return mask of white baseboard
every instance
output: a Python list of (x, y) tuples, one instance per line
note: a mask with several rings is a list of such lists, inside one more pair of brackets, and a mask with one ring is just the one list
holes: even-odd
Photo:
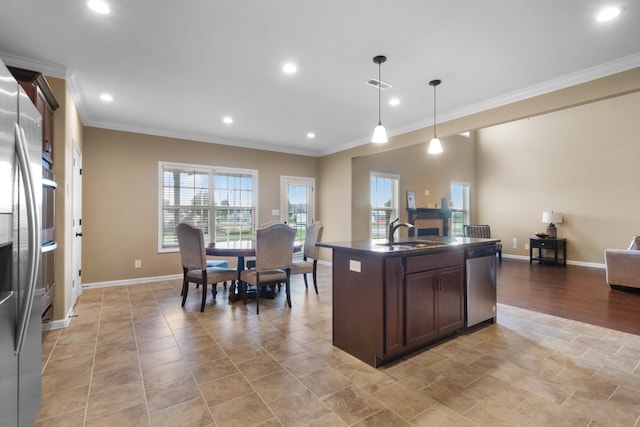
[(71, 317), (73, 317), (73, 308), (71, 308), (64, 319), (54, 320), (44, 324), (43, 326), (43, 330), (47, 331), (51, 330), (67, 328), (65, 327), (69, 326), (69, 325)]
[(130, 279), (126, 279), (120, 280), (99, 282), (87, 283), (82, 284), (83, 289), (96, 288), (100, 288), (116, 286), (123, 286), (144, 283), (160, 281), (169, 280), (182, 279), (182, 274), (177, 274), (173, 275), (159, 276)]
[[(604, 269), (606, 264), (600, 263), (596, 263), (577, 261), (567, 260), (567, 264), (570, 265), (589, 267)], [(503, 254), (502, 257), (505, 258), (522, 260), (529, 261), (529, 256), (509, 254)]]

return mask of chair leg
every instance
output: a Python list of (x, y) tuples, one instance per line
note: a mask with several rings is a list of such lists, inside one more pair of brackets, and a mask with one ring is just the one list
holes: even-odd
[(205, 305), (206, 301), (207, 287), (207, 276), (206, 271), (203, 271), (202, 274), (203, 285), (202, 292), (201, 312), (204, 312)]
[(260, 284), (259, 273), (256, 273), (256, 314), (259, 314), (259, 308), (260, 290)]
[(308, 288), (307, 277), (307, 273), (303, 273), (304, 282), (305, 286), (305, 288)]
[(287, 275), (285, 285), (287, 302), (290, 309), (291, 308), (291, 304), (290, 287), (290, 272), (291, 271), (287, 270)]
[(184, 306), (187, 298), (188, 290), (188, 282), (184, 281), (186, 282), (183, 282), (182, 295), (182, 301), (181, 306)]
[(183, 296), (181, 306), (184, 306), (186, 301), (188, 290), (188, 282), (186, 274), (186, 270), (185, 268), (183, 275), (183, 282), (181, 295)]
[(318, 294), (317, 279), (317, 260), (314, 259), (313, 264), (313, 269), (312, 274), (314, 286), (316, 294)]

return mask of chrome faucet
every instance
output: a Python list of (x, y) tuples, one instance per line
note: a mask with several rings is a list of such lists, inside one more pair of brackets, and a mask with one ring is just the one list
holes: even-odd
[(400, 227), (405, 227), (409, 229), (413, 228), (415, 227), (411, 224), (407, 223), (398, 223), (399, 219), (400, 218), (397, 218), (389, 224), (388, 243), (393, 245), (394, 241), (394, 234), (396, 230)]

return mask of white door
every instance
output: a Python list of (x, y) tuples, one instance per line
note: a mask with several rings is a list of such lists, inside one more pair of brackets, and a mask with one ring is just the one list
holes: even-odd
[(76, 302), (82, 291), (81, 272), (82, 268), (81, 260), (82, 248), (82, 154), (75, 144), (73, 147), (73, 165), (72, 188), (72, 307)]
[(303, 242), (305, 237), (307, 225), (311, 224), (315, 222), (315, 179), (302, 177), (281, 176), (281, 203), (280, 210), (281, 220), (296, 230), (296, 242)]

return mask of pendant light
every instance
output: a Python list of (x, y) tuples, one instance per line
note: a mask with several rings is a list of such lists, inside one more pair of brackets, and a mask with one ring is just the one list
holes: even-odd
[(373, 58), (373, 62), (377, 64), (379, 69), (378, 88), (378, 108), (379, 122), (377, 126), (375, 127), (372, 139), (371, 140), (372, 143), (384, 143), (388, 142), (386, 131), (381, 122), (381, 64), (385, 62), (387, 58), (382, 55), (380, 55)]
[(429, 144), (428, 149), (428, 154), (438, 154), (444, 152), (440, 141), (436, 135), (436, 87), (441, 84), (441, 80), (436, 79), (429, 82), (429, 85), (433, 86), (434, 90), (434, 123), (433, 127), (434, 135)]

